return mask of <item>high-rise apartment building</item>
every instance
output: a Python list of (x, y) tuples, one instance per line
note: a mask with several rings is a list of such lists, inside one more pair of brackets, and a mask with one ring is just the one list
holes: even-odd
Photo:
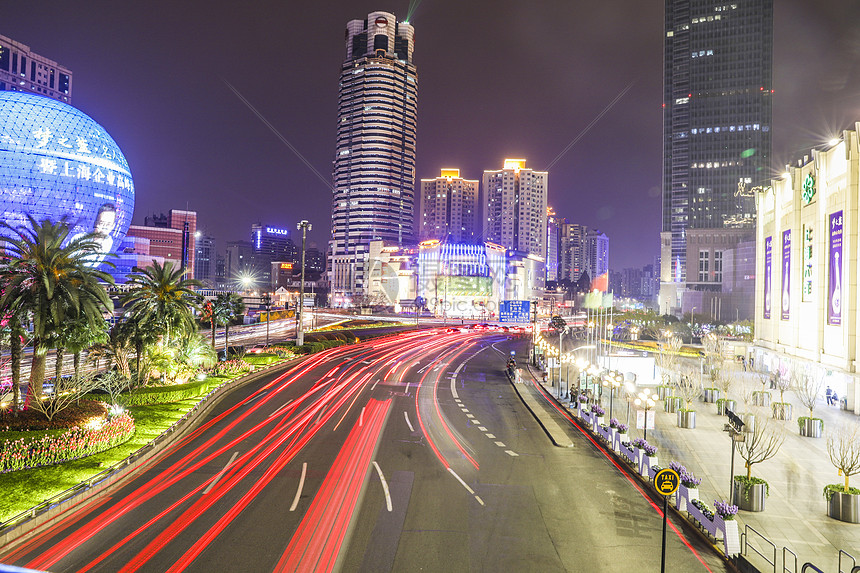
[(547, 204), (548, 172), (539, 172), (525, 167), (526, 159), (505, 159), (503, 170), (484, 170), (483, 180), (482, 219), (484, 240), (502, 245), (507, 248), (546, 259), (547, 223)]
[(546, 281), (550, 281), (555, 282), (560, 280), (560, 244), (562, 227), (564, 220), (559, 218), (555, 213), (552, 207), (548, 207), (547, 212), (547, 223), (546, 262), (545, 266), (546, 272)]
[(54, 61), (32, 52), (28, 46), (1, 35), (0, 36), (0, 91), (17, 91), (35, 93), (56, 99), (71, 104), (72, 74), (70, 70)]
[(479, 193), (479, 182), (475, 180), (466, 180), (460, 177), (459, 169), (442, 169), (440, 176), (433, 179), (421, 179), (420, 190), (420, 226), (418, 234), (420, 240), (434, 239), (458, 243), (475, 243), (481, 239), (482, 235), (480, 198)]
[(606, 234), (597, 229), (591, 229), (586, 233), (585, 240), (585, 270), (592, 279), (596, 279), (609, 271), (609, 239)]
[(564, 222), (561, 226), (559, 254), (559, 280), (578, 281), (586, 267), (585, 258), (585, 238), (589, 228), (584, 225)]
[(339, 88), (337, 132), (333, 179), (332, 237), (330, 243), (331, 286), (333, 294), (363, 293), (365, 289), (367, 255), (370, 241), (381, 240), (402, 246), (413, 241), (413, 220), (417, 118), (417, 71), (413, 63), (414, 29), (409, 23), (397, 21), (393, 13), (371, 12), (366, 19), (350, 21), (347, 25), (345, 43), (346, 57), (342, 65)]
[(772, 90), (773, 0), (747, 0), (735, 3), (697, 0), (667, 0), (665, 4), (664, 71), (664, 136), (663, 213), (661, 243), (661, 312), (678, 311), (681, 299), (697, 261), (687, 261), (687, 229), (754, 229), (755, 201), (747, 189), (768, 182), (770, 177)]
[(195, 238), (195, 271), (194, 278), (202, 282), (209, 288), (215, 288), (216, 284), (216, 269), (217, 259), (215, 238), (207, 235), (201, 234)]

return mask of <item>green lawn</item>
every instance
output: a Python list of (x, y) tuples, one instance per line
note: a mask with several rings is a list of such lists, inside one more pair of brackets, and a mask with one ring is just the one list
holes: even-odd
[[(124, 459), (160, 434), (199, 402), (198, 397), (168, 404), (133, 407), (129, 409), (135, 421), (136, 430), (134, 436), (126, 442), (102, 453), (59, 465), (0, 474), (0, 491), (5, 492), (0, 498), (0, 522), (5, 521), (49, 498), (60, 493), (97, 474), (104, 469)], [(229, 378), (223, 376), (211, 378), (210, 390)], [(16, 437), (43, 435), (48, 432), (29, 432), (20, 434)]]

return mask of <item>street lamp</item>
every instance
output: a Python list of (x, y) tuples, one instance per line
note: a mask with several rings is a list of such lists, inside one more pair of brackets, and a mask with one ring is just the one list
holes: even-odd
[(266, 309), (266, 347), (270, 346), (269, 345), (269, 327), (271, 320), (271, 307), (272, 299), (270, 293), (265, 293), (261, 298), (262, 302)]
[(655, 401), (654, 401), (649, 388), (645, 388), (642, 392), (640, 392), (634, 402), (636, 406), (641, 406), (645, 409), (644, 432), (644, 438), (647, 442), (648, 413), (655, 405)]
[(620, 372), (612, 371), (607, 374), (603, 381), (603, 386), (610, 388), (610, 419), (612, 419), (614, 396), (614, 390), (620, 387), (622, 383), (623, 377)]
[(303, 320), (304, 294), (305, 266), (306, 264), (305, 257), (306, 235), (307, 231), (312, 230), (312, 225), (306, 220), (302, 220), (297, 225), (297, 229), (302, 231), (302, 244), (301, 267), (300, 292), (299, 301), (296, 340), (296, 346), (302, 346), (304, 342), (304, 329)]

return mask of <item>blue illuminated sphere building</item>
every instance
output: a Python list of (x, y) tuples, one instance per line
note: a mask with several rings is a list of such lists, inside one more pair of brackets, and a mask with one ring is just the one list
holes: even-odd
[(27, 225), (26, 215), (30, 214), (38, 220), (49, 219), (57, 221), (65, 216), (72, 227), (71, 237), (96, 231), (102, 235), (102, 254), (115, 251), (129, 228), (134, 206), (134, 185), (127, 162), (117, 144), (103, 128), (91, 118), (72, 106), (50, 98), (20, 92), (4, 91), (0, 93), (0, 219), (14, 226)]

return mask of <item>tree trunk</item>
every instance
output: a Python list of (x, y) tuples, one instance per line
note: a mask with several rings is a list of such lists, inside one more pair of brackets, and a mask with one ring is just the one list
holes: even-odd
[(22, 355), (22, 330), (19, 322), (16, 317), (12, 317), (10, 340), (11, 373), (13, 389), (13, 411), (15, 416), (17, 416), (21, 399), (20, 394), (20, 375)]
[(849, 493), (850, 490), (849, 485), (849, 474), (845, 473), (845, 485), (844, 489), (845, 493)]
[(229, 320), (225, 325), (225, 360), (229, 360)]
[(57, 395), (62, 386), (62, 370), (64, 354), (64, 347), (57, 347), (55, 351), (55, 366), (54, 377), (55, 395)]
[(744, 465), (746, 465), (747, 473), (747, 478), (748, 480), (751, 479), (751, 464), (748, 464), (748, 463)]
[(37, 339), (34, 343), (29, 384), (29, 392), (31, 396), (38, 398), (42, 397), (45, 372), (47, 346)]
[(79, 350), (73, 353), (73, 358), (74, 374), (74, 378), (76, 385), (80, 382), (80, 371), (81, 351)]
[(214, 314), (211, 319), (211, 345), (213, 350), (215, 350), (215, 336), (216, 332), (215, 325)]

